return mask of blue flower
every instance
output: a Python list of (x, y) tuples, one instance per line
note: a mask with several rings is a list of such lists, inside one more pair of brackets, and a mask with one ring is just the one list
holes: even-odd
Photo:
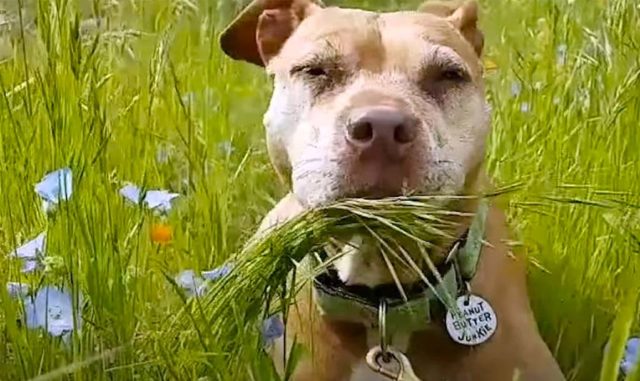
[(279, 315), (274, 315), (263, 321), (262, 330), (263, 343), (267, 346), (271, 345), (274, 341), (284, 335), (285, 328), (282, 320)]
[(46, 233), (43, 232), (30, 241), (15, 249), (10, 255), (12, 257), (21, 259), (23, 262), (22, 273), (30, 273), (36, 270), (40, 266), (42, 257), (45, 255), (44, 251), (46, 240)]
[(214, 281), (229, 274), (231, 271), (233, 267), (231, 264), (225, 264), (221, 266), (209, 271), (202, 271), (201, 273), (204, 279), (211, 281)]
[(625, 352), (622, 360), (620, 365), (620, 369), (623, 374), (628, 375), (636, 368), (638, 360), (640, 341), (640, 339), (635, 337), (628, 340), (625, 348)]
[(33, 329), (40, 328), (44, 328), (52, 335), (58, 337), (62, 336), (68, 338), (69, 334), (76, 329), (76, 324), (81, 325), (81, 318), (80, 311), (76, 311), (74, 320), (74, 311), (72, 297), (67, 291), (57, 288), (46, 286), (38, 291), (35, 297), (29, 297), (25, 298), (25, 323), (27, 327)]
[(62, 168), (46, 174), (40, 182), (35, 185), (35, 191), (43, 201), (43, 209), (47, 212), (53, 211), (60, 201), (67, 201), (71, 197), (72, 191), (72, 173), (70, 168)]
[(120, 189), (120, 194), (131, 202), (138, 204), (142, 203), (150, 209), (163, 213), (168, 212), (172, 206), (172, 200), (181, 195), (177, 193), (172, 193), (165, 190), (148, 190), (144, 195), (140, 188), (132, 184), (128, 184)]
[(190, 297), (195, 295), (199, 296), (206, 292), (205, 283), (204, 279), (197, 275), (194, 270), (189, 269), (181, 272), (176, 276), (175, 281), (178, 286), (184, 290), (186, 294)]
[(175, 278), (176, 284), (182, 288), (186, 293), (190, 297), (195, 295), (200, 296), (207, 292), (209, 283), (206, 281), (213, 282), (229, 274), (232, 268), (232, 264), (226, 264), (208, 271), (202, 271), (199, 276), (191, 269), (185, 270), (179, 273)]
[(517, 97), (521, 94), (522, 88), (520, 82), (516, 81), (511, 83), (511, 93), (513, 97)]
[(28, 295), (29, 289), (29, 285), (21, 283), (15, 282), (8, 282), (6, 286), (8, 295), (13, 298), (22, 298)]

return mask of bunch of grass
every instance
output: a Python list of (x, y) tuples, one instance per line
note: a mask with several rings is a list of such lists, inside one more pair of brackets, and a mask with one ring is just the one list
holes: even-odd
[[(341, 201), (332, 205), (308, 211), (276, 228), (257, 236), (248, 243), (243, 250), (233, 257), (234, 269), (225, 278), (218, 280), (207, 295), (185, 304), (185, 308), (173, 321), (169, 332), (193, 332), (205, 352), (224, 359), (224, 372), (241, 372), (249, 357), (253, 356), (260, 348), (260, 321), (275, 310), (282, 311), (286, 317), (286, 310), (302, 282), (295, 283), (296, 267), (305, 257), (321, 250), (329, 241), (359, 234), (367, 235), (375, 241), (385, 257), (394, 256), (419, 272), (422, 279), (428, 283), (425, 275), (403, 248), (410, 243), (422, 248), (427, 267), (439, 277), (434, 265), (427, 254), (431, 244), (445, 238), (451, 238), (460, 217), (471, 217), (468, 213), (453, 211), (451, 205), (462, 201), (494, 196), (504, 192), (498, 192), (491, 195), (475, 196), (429, 196), (390, 198), (377, 200), (355, 199)], [(385, 260), (391, 273), (395, 273), (391, 261)], [(175, 341), (176, 345), (185, 345), (184, 335), (181, 340)], [(452, 298), (443, 297), (443, 303), (452, 303)], [(320, 264), (319, 270), (327, 266), (326, 262)], [(401, 285), (394, 276), (400, 291)]]

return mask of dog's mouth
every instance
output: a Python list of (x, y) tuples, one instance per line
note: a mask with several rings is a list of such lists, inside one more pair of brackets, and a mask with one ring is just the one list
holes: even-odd
[(416, 196), (420, 194), (415, 185), (406, 178), (392, 181), (379, 181), (373, 184), (361, 186), (346, 193), (345, 198), (379, 199)]
[(446, 197), (440, 196), (450, 196), (454, 198), (462, 192), (464, 187), (462, 179), (466, 178), (466, 174), (462, 176), (462, 168), (450, 160), (439, 160), (421, 164), (420, 160), (411, 162), (389, 163), (374, 165), (369, 163), (347, 166), (343, 171), (343, 178), (338, 196), (339, 199), (348, 198), (378, 199), (404, 197), (427, 196), (438, 196), (440, 205), (444, 207), (449, 205)]
[(343, 198), (348, 199), (353, 198), (371, 200), (379, 200), (396, 198), (405, 197), (417, 196), (419, 194), (417, 192), (409, 190), (404, 190), (400, 191), (391, 189), (380, 188), (376, 187), (377, 188), (370, 188), (366, 190), (355, 192), (348, 194)]
[(420, 185), (417, 176), (408, 172), (404, 165), (391, 165), (377, 166), (363, 165), (351, 170), (348, 176), (351, 189), (347, 192), (350, 197), (371, 199), (375, 199), (406, 196), (415, 194)]
[(382, 201), (387, 200), (393, 202), (402, 199), (418, 199), (425, 200), (429, 199), (432, 204), (442, 210), (456, 210), (458, 207), (457, 203), (459, 199), (460, 194), (450, 194), (436, 191), (421, 190), (408, 187), (400, 189), (394, 188), (373, 187), (363, 190), (345, 193), (334, 201), (341, 201), (349, 199), (358, 199)]

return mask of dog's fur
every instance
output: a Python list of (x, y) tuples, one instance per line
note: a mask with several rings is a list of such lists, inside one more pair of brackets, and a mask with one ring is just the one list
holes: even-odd
[[(453, 6), (449, 3), (427, 3), (415, 12), (377, 13), (352, 9), (326, 8), (310, 0), (254, 0), (220, 37), (223, 50), (231, 57), (263, 66), (274, 79), (273, 97), (264, 118), (269, 153), (278, 175), (293, 189), (265, 218), (259, 230), (263, 231), (307, 209), (350, 196), (378, 197), (406, 194), (469, 194), (480, 190), (487, 184), (482, 170), (485, 142), (489, 130), (490, 110), (485, 100), (481, 57), (484, 39), (477, 25), (477, 6), (474, 1)], [(523, 263), (512, 256), (504, 241), (509, 237), (502, 211), (491, 207), (486, 229), (487, 239), (472, 286), (473, 291), (490, 301), (499, 319), (498, 330), (491, 340), (472, 349), (452, 342), (440, 321), (433, 324), (433, 329), (415, 333), (403, 343), (407, 354), (422, 381), (511, 381), (515, 371), (523, 381), (558, 381), (564, 378), (538, 332), (528, 301)], [(293, 379), (297, 381), (365, 381), (378, 379), (362, 362), (368, 347), (366, 329), (361, 325), (334, 321), (320, 314), (308, 294), (302, 293), (288, 320), (287, 335), (307, 347), (309, 356), (299, 365)], [(346, 134), (356, 119), (372, 110), (389, 110), (413, 128), (408, 142), (361, 146)], [(335, 264), (341, 279), (346, 283), (372, 287), (393, 282), (387, 265), (375, 250), (361, 250), (342, 256)], [(405, 270), (399, 274), (401, 282), (418, 281), (416, 273)], [(274, 360), (281, 368), (283, 346), (278, 343)], [(441, 260), (448, 243), (432, 253), (435, 261)], [(459, 209), (473, 211), (474, 204), (457, 205)]]

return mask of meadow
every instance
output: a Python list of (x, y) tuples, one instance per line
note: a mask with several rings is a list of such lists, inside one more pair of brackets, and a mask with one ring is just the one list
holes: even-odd
[[(260, 69), (226, 59), (217, 45), (218, 32), (242, 6), (241, 1), (171, 0), (139, 1), (3, 0), (0, 9), (0, 283), (14, 286), (0, 289), (0, 380), (164, 380), (276, 380), (259, 346), (249, 344), (259, 332), (247, 333), (251, 340), (211, 343), (205, 331), (225, 328), (210, 326), (209, 317), (175, 279), (184, 270), (204, 271), (216, 268), (246, 243), (262, 217), (287, 190), (276, 178), (267, 158), (261, 121), (270, 93), (270, 81)], [(487, 168), (497, 185), (519, 183), (522, 188), (510, 195), (507, 210), (515, 238), (512, 244), (527, 255), (532, 303), (543, 335), (570, 381), (615, 381), (627, 337), (636, 334), (640, 257), (640, 5), (634, 0), (483, 0), (481, 24), (486, 36), (485, 55), (487, 94), (493, 109), (493, 129), (488, 147)], [(33, 329), (25, 317), (33, 296), (46, 287), (57, 287), (68, 293), (71, 320), (61, 336), (49, 333), (51, 326)], [(47, 173), (67, 167), (72, 174), (73, 193), (47, 213), (34, 187)], [(129, 183), (145, 189), (160, 189), (178, 194), (167, 213), (160, 215), (126, 200), (119, 190)], [(24, 274), (22, 261), (9, 255), (17, 248), (46, 231), (46, 245), (35, 260), (38, 269)], [(332, 5), (348, 5), (374, 9), (410, 9), (420, 1), (325, 1)], [(243, 345), (242, 358), (232, 358), (217, 350)], [(29, 296), (16, 286), (16, 282), (29, 287)]]

